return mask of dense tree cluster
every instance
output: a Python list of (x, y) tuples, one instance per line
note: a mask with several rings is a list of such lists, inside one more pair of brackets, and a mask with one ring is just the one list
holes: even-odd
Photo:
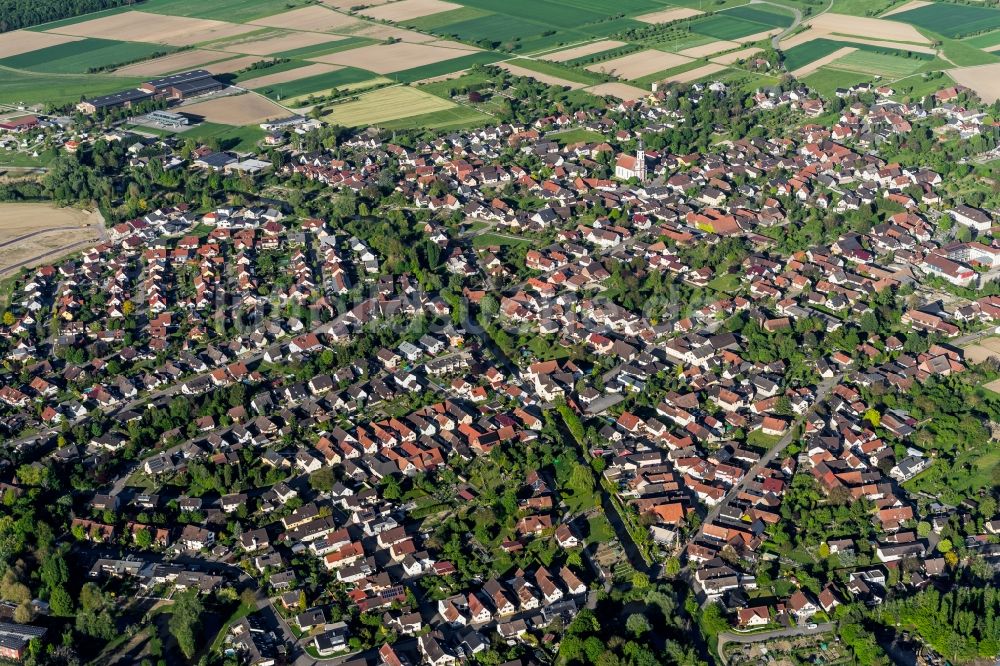
[(39, 24), (133, 3), (135, 0), (0, 0), (0, 33)]
[(932, 588), (926, 590), (911, 597), (888, 602), (878, 613), (886, 623), (900, 623), (904, 626), (913, 628), (940, 653), (950, 660), (967, 661), (982, 657), (995, 657), (1000, 651), (1000, 593), (993, 585), (981, 584), (976, 586), (960, 587), (944, 593)]

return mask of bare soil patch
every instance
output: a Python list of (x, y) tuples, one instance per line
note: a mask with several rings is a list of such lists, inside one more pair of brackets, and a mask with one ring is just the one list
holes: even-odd
[(241, 82), (239, 87), (254, 89), (298, 80), (304, 78), (328, 73), (342, 68), (341, 66), (322, 63), (316, 63), (286, 71), (258, 77)]
[(679, 51), (678, 53), (685, 56), (693, 58), (700, 58), (731, 49), (737, 48), (739, 44), (735, 42), (725, 40), (721, 40), (693, 47)]
[(62, 208), (47, 204), (23, 203), (1, 203), (0, 208), (0, 273), (16, 269), (21, 265), (34, 266), (54, 260), (63, 249), (67, 252), (99, 239), (99, 231), (105, 222), (99, 213), (72, 208)]
[(257, 29), (251, 26), (222, 21), (155, 14), (139, 11), (129, 11), (57, 28), (51, 31), (59, 34), (117, 40), (125, 39), (129, 41), (185, 46), (213, 40), (218, 40), (250, 32)]
[(317, 32), (331, 32), (361, 23), (358, 19), (332, 10), (326, 7), (314, 5), (255, 20), (251, 23), (261, 26)]
[(230, 52), (264, 56), (311, 46), (338, 41), (345, 38), (339, 36), (322, 33), (304, 32), (294, 32), (289, 34), (261, 40), (247, 40), (224, 46), (223, 49)]
[(723, 64), (728, 65), (750, 57), (762, 51), (762, 49), (757, 47), (750, 47), (711, 58), (712, 61)]
[(134, 76), (156, 76), (184, 70), (199, 68), (207, 64), (230, 58), (232, 54), (216, 51), (197, 49), (184, 51), (151, 60), (135, 63), (115, 70), (115, 74)]
[(583, 88), (586, 84), (571, 81), (554, 76), (541, 73), (516, 65), (505, 62), (499, 64), (500, 67), (515, 75), (531, 78), (548, 85), (567, 87), (573, 89)]
[(383, 44), (371, 45), (325, 55), (310, 59), (311, 61), (355, 67), (382, 74), (405, 70), (456, 58), (471, 53), (475, 49), (459, 48), (450, 48), (420, 44), (398, 42), (393, 44)]
[(674, 8), (672, 9), (662, 10), (641, 15), (634, 17), (636, 20), (647, 23), (665, 23), (691, 17), (701, 14), (703, 12), (689, 8)]
[(643, 89), (638, 87), (618, 82), (607, 82), (586, 88), (586, 91), (592, 94), (600, 96), (610, 96), (615, 97), (624, 101), (629, 101), (641, 98), (650, 95), (649, 91)]
[(183, 106), (178, 109), (182, 113), (200, 116), (209, 122), (238, 126), (251, 125), (288, 116), (289, 112), (279, 105), (264, 97), (255, 93), (249, 93), (240, 95), (231, 95)]
[(829, 54), (793, 71), (791, 76), (800, 79), (814, 72), (824, 65), (831, 63), (857, 50), (855, 47), (844, 47), (834, 52)]
[(461, 5), (441, 0), (401, 0), (401, 1), (361, 10), (358, 13), (373, 19), (400, 22), (410, 20), (442, 12), (461, 8)]
[(563, 62), (614, 49), (625, 45), (625, 42), (614, 40), (604, 40), (559, 51), (542, 56), (541, 59), (558, 62)]
[(956, 83), (966, 86), (976, 91), (985, 102), (992, 103), (1000, 98), (1000, 63), (994, 63), (985, 65), (957, 68), (946, 71)]
[(653, 50), (645, 50), (639, 52), (592, 65), (585, 68), (591, 71), (614, 75), (628, 79), (634, 79), (682, 65), (692, 60), (681, 55)]
[(23, 30), (17, 30), (0, 35), (0, 58), (5, 58), (69, 42), (78, 41), (83, 38), (73, 36)]

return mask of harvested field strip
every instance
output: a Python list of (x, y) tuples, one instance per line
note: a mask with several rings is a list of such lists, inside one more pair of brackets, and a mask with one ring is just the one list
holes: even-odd
[(689, 60), (681, 65), (656, 72), (650, 74), (632, 81), (635, 85), (647, 87), (654, 83), (659, 83), (672, 77), (697, 68), (705, 63), (700, 60)]
[(220, 48), (228, 52), (244, 54), (265, 56), (296, 49), (329, 44), (344, 39), (344, 37), (322, 33), (297, 32), (262, 40), (248, 40), (240, 43), (230, 44)]
[(558, 51), (542, 56), (543, 59), (558, 62), (566, 62), (612, 50), (626, 45), (625, 42), (614, 40), (603, 40)]
[(27, 30), (17, 30), (0, 34), (0, 58), (6, 58), (74, 41), (78, 41), (83, 38), (51, 33), (40, 33)]
[(666, 23), (699, 15), (703, 12), (689, 8), (672, 8), (640, 15), (633, 18), (636, 20), (646, 23), (654, 24), (661, 23)]
[(358, 99), (334, 105), (324, 119), (329, 122), (351, 127), (372, 125), (407, 117), (422, 115), (454, 108), (456, 105), (451, 102), (413, 88), (398, 86), (390, 88), (386, 88), (361, 95)]
[(647, 96), (650, 92), (641, 88), (618, 82), (608, 82), (586, 88), (585, 91), (594, 95), (615, 97), (622, 100), (629, 101)]
[[(457, 49), (399, 42), (392, 44), (382, 44), (367, 46), (313, 58), (314, 61), (358, 67), (382, 74), (412, 70), (444, 61), (460, 58), (474, 52), (470, 49)], [(418, 76), (415, 80), (434, 75), (434, 73)], [(470, 65), (465, 65), (454, 68), (457, 70)], [(446, 70), (437, 72), (442, 75)]]
[[(359, 93), (374, 88), (395, 83), (392, 80), (384, 77), (367, 78), (362, 81), (350, 83), (342, 83), (334, 87), (339, 92), (350, 92), (355, 91)], [(318, 89), (306, 94), (301, 95), (293, 98), (283, 98), (280, 103), (290, 108), (297, 108), (310, 105), (313, 102), (309, 101), (311, 97), (319, 97), (330, 94), (334, 89), (333, 87), (328, 89)]]
[(389, 75), (392, 79), (402, 83), (411, 83), (429, 78), (443, 76), (467, 69), (477, 64), (490, 64), (507, 57), (502, 54), (489, 51), (481, 51), (439, 62), (396, 72)]
[(755, 33), (738, 38), (738, 41), (745, 44), (753, 43), (767, 39), (782, 32), (783, 28), (774, 28), (759, 33)]
[(515, 59), (510, 63), (520, 68), (531, 70), (535, 72), (567, 80), (578, 83), (589, 84), (595, 84), (601, 82), (601, 77), (586, 71), (581, 70), (555, 63), (537, 60), (525, 59)]
[(929, 44), (930, 40), (922, 35), (910, 25), (900, 21), (900, 17), (905, 14), (895, 15), (894, 20), (890, 20), (844, 15), (832, 13), (825, 13), (809, 20), (808, 24), (818, 32), (836, 33), (873, 39), (910, 42), (917, 44)]
[(272, 73), (241, 81), (241, 87), (255, 89), (288, 82), (328, 73), (341, 69), (341, 66), (321, 63), (314, 63), (282, 72)]
[(911, 1), (897, 7), (891, 9), (881, 14), (880, 18), (884, 18), (889, 16), (926, 6), (934, 3), (929, 0), (911, 0)]
[(128, 41), (167, 44), (178, 46), (184, 46), (231, 37), (254, 31), (255, 27), (222, 21), (156, 14), (143, 11), (129, 11), (50, 29), (61, 34), (104, 39), (116, 39), (127, 37)]
[(358, 12), (360, 14), (376, 20), (398, 23), (452, 10), (460, 9), (461, 5), (443, 0), (400, 0), (392, 3), (375, 7), (369, 7)]
[(458, 106), (454, 108), (382, 122), (382, 126), (388, 129), (422, 128), (433, 130), (450, 130), (481, 126), (496, 121), (493, 117), (479, 111), (462, 106)]
[(840, 47), (834, 51), (790, 72), (794, 78), (802, 78), (815, 71), (824, 65), (835, 61), (856, 51), (855, 47)]
[(628, 79), (637, 79), (656, 72), (661, 71), (683, 64), (691, 60), (680, 55), (653, 50), (647, 50), (588, 66), (586, 70), (613, 75)]
[(849, 42), (853, 44), (861, 44), (899, 51), (925, 54), (934, 57), (937, 53), (935, 47), (882, 40), (867, 39), (833, 33), (829, 33), (822, 36), (823, 39)]
[(335, 70), (311, 76), (273, 84), (257, 87), (257, 91), (272, 99), (279, 101), (303, 96), (320, 91), (327, 90), (372, 79), (374, 75), (370, 72), (354, 68), (323, 65), (327, 67), (335, 67)]
[(92, 68), (99, 68), (138, 60), (158, 53), (165, 54), (172, 52), (175, 48), (158, 44), (146, 44), (134, 42), (123, 42), (101, 39), (88, 38), (61, 44), (7, 58), (0, 60), (0, 65), (17, 69), (56, 73), (86, 73)]
[(710, 58), (714, 62), (729, 65), (741, 60), (748, 58), (762, 51), (762, 49), (755, 47), (746, 48)]
[(272, 56), (278, 58), (309, 59), (332, 53), (348, 50), (377, 43), (376, 40), (359, 37), (346, 37), (334, 42), (305, 47), (277, 53)]
[(295, 30), (318, 32), (327, 32), (332, 31), (359, 23), (358, 19), (337, 12), (323, 6), (310, 6), (251, 21), (254, 25)]
[(693, 69), (687, 70), (681, 73), (671, 76), (666, 79), (667, 82), (686, 83), (692, 82), (712, 75), (729, 68), (725, 65), (715, 63), (711, 63)]
[(683, 56), (694, 58), (702, 58), (717, 53), (734, 49), (739, 47), (739, 43), (723, 40), (721, 41), (716, 41), (706, 44), (689, 48), (679, 52)]
[(173, 54), (137, 63), (116, 69), (114, 73), (118, 75), (141, 76), (156, 76), (200, 67), (234, 57), (229, 53), (196, 49), (183, 51)]
[(498, 66), (514, 75), (531, 78), (548, 85), (564, 87), (575, 89), (584, 87), (587, 84), (573, 81), (551, 75), (542, 73), (516, 65), (511, 62), (504, 62)]

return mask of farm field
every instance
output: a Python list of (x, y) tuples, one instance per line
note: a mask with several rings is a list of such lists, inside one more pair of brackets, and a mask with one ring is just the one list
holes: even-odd
[(749, 47), (722, 55), (716, 56), (711, 58), (712, 61), (717, 63), (729, 65), (741, 60), (748, 58), (762, 51), (762, 49), (755, 47)]
[(401, 22), (447, 11), (460, 9), (461, 5), (443, 0), (399, 0), (401, 1), (375, 7), (371, 7), (361, 10), (360, 14), (373, 19), (394, 22)]
[(817, 71), (803, 78), (802, 81), (811, 88), (828, 97), (832, 96), (838, 88), (848, 88), (859, 83), (872, 81), (872, 75), (844, 70), (829, 68), (822, 68)]
[(276, 81), (263, 85), (253, 86), (257, 91), (273, 100), (282, 101), (365, 81), (373, 79), (374, 75), (367, 71), (354, 68), (343, 68), (339, 67), (330, 71), (300, 78), (284, 81)]
[(267, 120), (271, 120), (289, 115), (287, 110), (264, 97), (253, 93), (220, 97), (183, 106), (177, 109), (181, 113), (201, 116), (205, 121), (227, 125), (255, 125)]
[(913, 73), (922, 66), (922, 62), (918, 60), (905, 58), (893, 55), (861, 50), (857, 50), (850, 54), (836, 60), (828, 65), (832, 68), (847, 70), (863, 74), (874, 74), (894, 78), (900, 78)]
[(331, 32), (361, 23), (357, 19), (321, 6), (314, 5), (277, 14), (252, 21), (252, 25), (293, 30), (301, 30), (319, 32)]
[(323, 119), (329, 122), (350, 127), (382, 124), (386, 122), (453, 109), (457, 106), (449, 101), (417, 89), (399, 86), (382, 89), (361, 95), (358, 99), (335, 105)]
[(929, 44), (930, 40), (916, 30), (913, 26), (903, 22), (902, 18), (905, 14), (894, 15), (891, 20), (826, 13), (811, 19), (808, 23), (811, 30), (817, 33), (835, 33), (841, 35), (862, 37), (872, 39), (905, 42), (915, 44)]
[(501, 54), (489, 51), (477, 51), (454, 58), (422, 66), (395, 72), (387, 76), (401, 83), (410, 83), (430, 78), (452, 74), (469, 68), (476, 64), (490, 64), (505, 57)]
[(589, 87), (585, 89), (588, 93), (599, 96), (611, 96), (625, 101), (629, 101), (642, 98), (648, 95), (649, 91), (645, 89), (619, 82), (608, 82)]
[(990, 103), (1000, 99), (1000, 63), (994, 63), (985, 65), (957, 68), (946, 71), (956, 83), (966, 86), (976, 91), (985, 102)]
[(998, 30), (962, 40), (964, 44), (977, 48), (990, 49), (1000, 46), (1000, 30)]
[(519, 68), (562, 79), (566, 79), (573, 83), (588, 84), (595, 84), (601, 82), (601, 77), (586, 71), (544, 61), (525, 59), (516, 59), (504, 64), (511, 64)]
[(172, 54), (122, 67), (116, 69), (114, 74), (133, 76), (155, 76), (202, 67), (207, 64), (218, 62), (232, 58), (232, 54), (216, 51), (193, 49), (179, 52)]
[(474, 50), (456, 43), (455, 48), (398, 42), (393, 44), (382, 44), (367, 46), (317, 57), (310, 60), (318, 62), (363, 68), (379, 74), (385, 74), (415, 68), (461, 57), (470, 54)]
[(431, 130), (451, 130), (478, 126), (490, 121), (492, 117), (484, 113), (462, 106), (457, 106), (453, 108), (386, 121), (381, 125), (387, 129), (400, 129), (421, 128)]
[(586, 68), (590, 71), (612, 75), (627, 79), (637, 79), (650, 74), (676, 67), (690, 61), (690, 59), (680, 55), (656, 50), (645, 50), (639, 52), (592, 65)]
[(143, 10), (154, 13), (199, 18), (222, 20), (237, 23), (244, 23), (299, 7), (311, 4), (310, 0), (283, 0), (279, 3), (272, 0), (212, 0), (208, 3), (204, 0), (147, 0), (143, 5)]
[(611, 50), (626, 45), (625, 42), (614, 40), (603, 40), (588, 44), (563, 50), (558, 51), (544, 55), (541, 59), (559, 62), (566, 62)]
[(90, 38), (86, 38), (16, 55), (0, 60), (0, 65), (14, 69), (63, 74), (86, 74), (89, 69), (105, 67), (140, 59), (158, 53), (168, 53), (174, 49), (161, 45)]
[(696, 68), (687, 70), (672, 76), (667, 77), (666, 82), (683, 83), (693, 82), (712, 75), (727, 69), (726, 65), (710, 63)]
[(517, 76), (528, 77), (545, 84), (576, 89), (584, 87), (586, 84), (562, 78), (556, 75), (540, 73), (532, 69), (520, 66), (511, 62), (505, 62), (498, 65), (503, 69)]
[(343, 37), (321, 33), (293, 32), (286, 35), (277, 36), (266, 39), (248, 39), (219, 48), (232, 53), (264, 56), (320, 45), (328, 45), (344, 38)]
[(24, 262), (31, 266), (52, 260), (62, 249), (99, 239), (99, 231), (103, 226), (103, 219), (99, 213), (72, 208), (65, 208), (47, 204), (23, 203), (2, 203), (0, 207), (0, 273), (10, 272)]
[(947, 3), (934, 3), (893, 15), (893, 20), (905, 22), (917, 27), (936, 32), (946, 37), (955, 38), (983, 31), (1000, 28), (1000, 9), (981, 6), (962, 5)]
[[(884, 56), (883, 58), (870, 58), (867, 62), (872, 65), (879, 64), (887, 70), (886, 75), (903, 76), (912, 73), (933, 60), (933, 55), (902, 49), (889, 49), (860, 42), (834, 40), (823, 38), (818, 38), (795, 46), (784, 51), (785, 68), (799, 76), (806, 76), (822, 65), (827, 65), (855, 51), (861, 53)], [(847, 61), (847, 68), (856, 69), (859, 65), (863, 67), (866, 60), (864, 56), (858, 54)], [(840, 56), (830, 57), (839, 50)], [(872, 71), (874, 75), (879, 71)]]
[(701, 58), (725, 51), (735, 49), (741, 46), (737, 43), (723, 40), (706, 43), (702, 45), (689, 48), (680, 52), (680, 55), (693, 58)]
[(28, 30), (18, 30), (0, 34), (0, 58), (5, 58), (69, 42), (78, 41), (82, 38), (65, 35), (32, 32)]
[(671, 8), (636, 16), (635, 19), (642, 22), (654, 24), (659, 23), (665, 23), (695, 16), (702, 14), (701, 11), (690, 8)]
[(255, 29), (251, 26), (214, 20), (152, 14), (144, 11), (127, 11), (112, 15), (83, 21), (69, 25), (52, 28), (48, 32), (81, 37), (89, 37), (103, 39), (116, 39), (126, 36), (133, 42), (144, 42), (183, 46), (214, 40), (223, 39), (250, 32)]

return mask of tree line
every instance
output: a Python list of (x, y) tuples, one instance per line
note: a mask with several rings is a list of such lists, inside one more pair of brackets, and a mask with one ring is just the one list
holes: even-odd
[(0, 33), (88, 13), (130, 4), (134, 4), (135, 0), (0, 0)]

